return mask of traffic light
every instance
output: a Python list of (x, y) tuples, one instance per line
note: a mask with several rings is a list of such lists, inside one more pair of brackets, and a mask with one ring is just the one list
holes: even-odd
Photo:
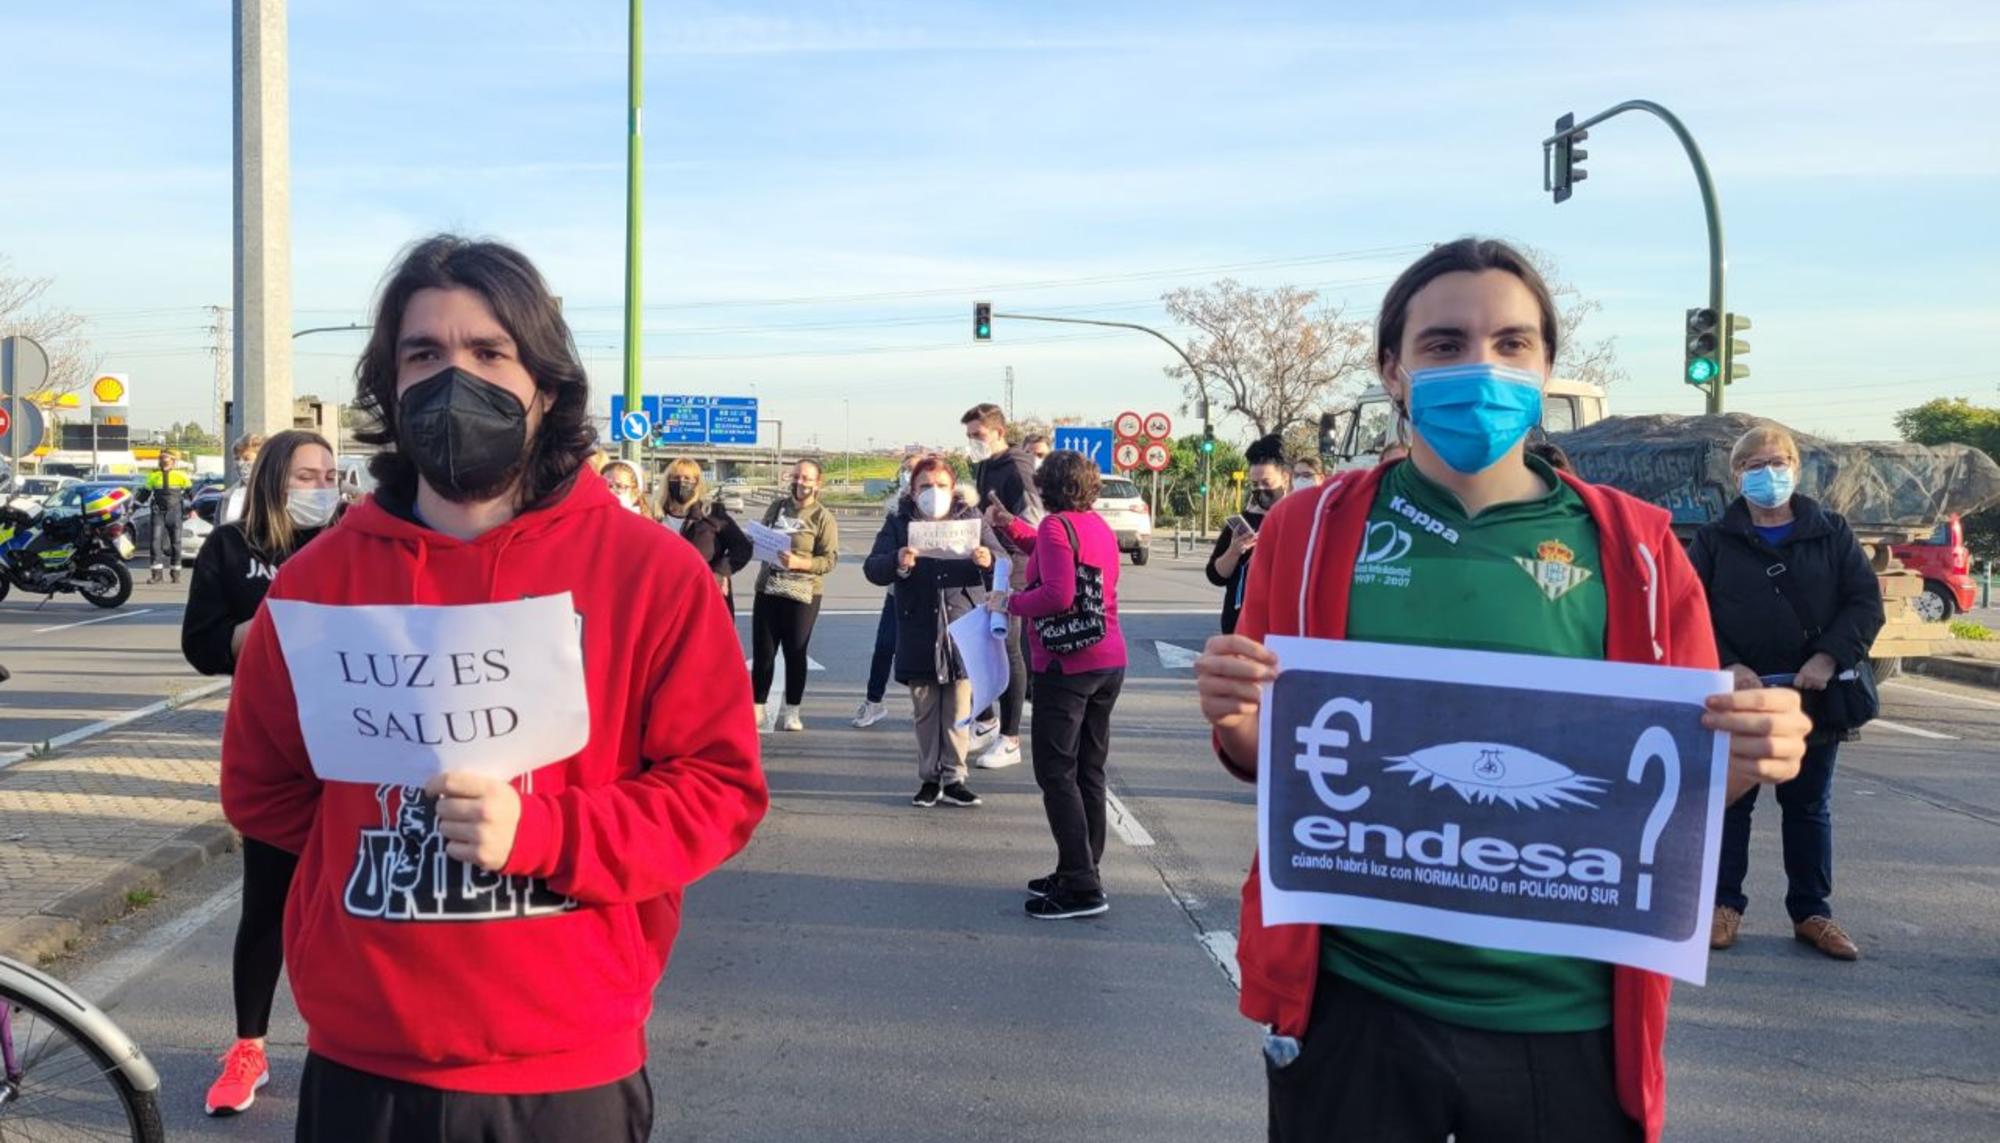
[(1719, 336), (1716, 310), (1704, 307), (1687, 310), (1685, 367), (1684, 380), (1689, 385), (1706, 386), (1715, 380), (1720, 372), (1719, 357)]
[(976, 340), (986, 341), (991, 339), (992, 331), (992, 306), (990, 302), (975, 302), (974, 335)]
[(1738, 340), (1736, 335), (1751, 328), (1751, 321), (1742, 315), (1728, 313), (1725, 322), (1727, 345), (1728, 375), (1724, 383), (1729, 384), (1749, 376), (1748, 366), (1738, 364), (1738, 360), (1749, 352), (1751, 346), (1745, 341)]
[(1204, 454), (1212, 454), (1215, 446), (1214, 436), (1212, 426), (1205, 426), (1203, 432), (1203, 438), (1200, 445), (1200, 451)]
[(1589, 154), (1579, 145), (1588, 139), (1588, 131), (1572, 131), (1575, 120), (1573, 113), (1566, 113), (1555, 122), (1555, 130), (1560, 137), (1554, 145), (1552, 190), (1554, 203), (1561, 203), (1571, 197), (1573, 184), (1587, 179), (1587, 172), (1580, 166)]

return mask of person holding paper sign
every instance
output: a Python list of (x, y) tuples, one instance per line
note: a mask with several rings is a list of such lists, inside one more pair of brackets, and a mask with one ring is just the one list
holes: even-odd
[(824, 578), (838, 561), (838, 528), (834, 515), (817, 499), (823, 471), (817, 461), (801, 458), (794, 467), (789, 484), (789, 495), (774, 502), (764, 515), (763, 526), (789, 535), (789, 546), (771, 554), (757, 577), (752, 619), (754, 713), (760, 727), (764, 726), (765, 706), (774, 678), (776, 657), (781, 649), (785, 659), (784, 702), (772, 725), (779, 731), (803, 731), (801, 709), (809, 666), (808, 648), (821, 604)]
[[(940, 456), (925, 456), (913, 467), (909, 493), (878, 533), (862, 570), (870, 583), (892, 588), (895, 608), (894, 676), (910, 688), (918, 747), (919, 789), (911, 801), (916, 806), (976, 807), (982, 800), (965, 785), (971, 688), (946, 632), (951, 622), (980, 606), (986, 595), (982, 570), (991, 567), (998, 541), (976, 511), (957, 500), (952, 465)], [(961, 559), (921, 554), (909, 541), (912, 524), (940, 520), (969, 521), (980, 527), (981, 543)]]
[[(256, 441), (261, 450), (242, 482), (245, 504), (242, 520), (220, 524), (209, 536), (197, 556), (183, 620), (181, 647), (188, 662), (205, 675), (232, 675), (245, 640), (278, 568), (331, 524), (339, 507), (336, 461), (330, 443), (317, 433), (292, 429)], [(247, 836), (242, 843), (243, 879), (242, 904), (230, 963), (237, 1038), (221, 1059), (221, 1073), (207, 1093), (205, 1109), (211, 1117), (247, 1111), (269, 1077), (265, 1043), (275, 991), (283, 964), (282, 927), (285, 904), (297, 865), (297, 855)]]
[[(1014, 545), (1006, 523), (1014, 517), (1023, 517), (1030, 529), (1041, 520), (1043, 509), (1035, 484), (1037, 461), (1025, 451), (1009, 448), (1005, 412), (990, 402), (974, 406), (960, 417), (967, 438), (966, 455), (974, 470), (975, 506), (988, 511), (989, 522), (1000, 536), (1011, 561), (1012, 583), (994, 586), (1018, 590), (1025, 585), (1025, 551)], [(1021, 762), (1020, 738), (1023, 709), (1027, 699), (1028, 669), (1024, 654), (1020, 621), (1010, 619), (1008, 639), (1010, 681), (999, 702), (999, 735), (973, 761), (978, 768), (1004, 768)]]
[[(1261, 695), (1276, 660), (1260, 642), (1270, 634), (1454, 647), (1714, 669), (1718, 662), (1704, 594), (1661, 509), (1559, 473), (1523, 452), (1557, 353), (1557, 315), (1546, 283), (1523, 255), (1500, 241), (1468, 238), (1432, 248), (1391, 285), (1378, 316), (1376, 360), (1385, 388), (1415, 430), (1410, 459), (1337, 475), (1320, 488), (1287, 496), (1264, 521), (1237, 634), (1212, 637), (1196, 666), (1199, 697), (1223, 766), (1246, 781), (1256, 780)], [(1258, 871), (1246, 881), (1238, 950), (1244, 1014), (1272, 1028), (1265, 1045), (1272, 1140), (1500, 1138), (1551, 1141), (1657, 1140), (1665, 1119), (1663, 1044), (1670, 983), (1656, 974), (1581, 960), (1506, 952), (1368, 929), (1263, 924)], [(1795, 692), (1755, 689), (1711, 696), (1703, 724), (1730, 734), (1731, 793), (1796, 773), (1808, 728)]]
[(244, 643), (223, 736), (221, 796), (228, 818), (248, 838), (301, 855), (283, 940), (294, 994), (308, 1029), (296, 1138), (307, 1143), (556, 1139), (644, 1141), (653, 1122), (644, 1022), (679, 924), (681, 890), (741, 849), (769, 805), (737, 634), (702, 559), (662, 528), (623, 508), (585, 461), (594, 443), (586, 378), (557, 300), (525, 257), (500, 244), (439, 235), (410, 248), (383, 287), (356, 380), (378, 489), (284, 567)]

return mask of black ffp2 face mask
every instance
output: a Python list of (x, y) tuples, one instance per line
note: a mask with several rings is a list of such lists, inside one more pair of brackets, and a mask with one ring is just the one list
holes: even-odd
[(515, 480), (526, 462), (527, 409), (511, 392), (455, 367), (449, 367), (409, 387), (397, 401), (397, 445), (437, 493), (453, 502), (476, 502), (496, 498)]

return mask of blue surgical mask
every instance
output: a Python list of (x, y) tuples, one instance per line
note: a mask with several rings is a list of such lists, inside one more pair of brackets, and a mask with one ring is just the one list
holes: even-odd
[(1407, 374), (1409, 417), (1417, 435), (1453, 470), (1466, 476), (1486, 470), (1510, 452), (1541, 419), (1543, 377), (1533, 372), (1487, 363), (1478, 363), (1423, 369)]
[(1739, 487), (1746, 500), (1759, 508), (1774, 509), (1788, 502), (1796, 490), (1796, 476), (1789, 465), (1772, 465), (1747, 471), (1740, 477)]

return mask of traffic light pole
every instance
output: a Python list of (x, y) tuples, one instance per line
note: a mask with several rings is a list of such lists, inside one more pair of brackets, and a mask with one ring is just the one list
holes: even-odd
[[(642, 0), (628, 0), (628, 137), (626, 203), (626, 274), (624, 308), (624, 362), (623, 391), (627, 410), (642, 408), (641, 247), (642, 115)], [(641, 459), (641, 442), (628, 440), (623, 450), (624, 458), (636, 463)]]
[[(1628, 111), (1645, 111), (1665, 122), (1680, 141), (1692, 165), (1703, 201), (1709, 245), (1709, 306), (1717, 316), (1717, 321), (1726, 323), (1724, 289), (1725, 265), (1722, 225), (1717, 197), (1707, 164), (1697, 144), (1683, 123), (1665, 107), (1649, 100), (1628, 100), (1542, 140), (1545, 156), (1554, 147), (1593, 126)], [(1725, 327), (1721, 334), (1717, 375), (1707, 387), (1707, 412), (1712, 415), (1723, 412), (1723, 391), (1731, 375), (1732, 357), (1731, 339)], [(1545, 190), (1554, 189), (1550, 179), (1551, 172), (1545, 162)]]
[[(1094, 326), (1130, 330), (1145, 333), (1164, 343), (1180, 357), (1196, 380), (1200, 396), (1199, 411), (1205, 439), (1211, 437), (1210, 406), (1204, 375), (1191, 357), (1178, 343), (1155, 329), (1136, 323), (1039, 315), (994, 312), (992, 318)], [(1203, 495), (1203, 532), (1207, 531), (1210, 508), (1208, 489), (1211, 471), (1211, 455), (1205, 451), (1201, 455)], [(1157, 495), (1153, 510), (1158, 513)]]

